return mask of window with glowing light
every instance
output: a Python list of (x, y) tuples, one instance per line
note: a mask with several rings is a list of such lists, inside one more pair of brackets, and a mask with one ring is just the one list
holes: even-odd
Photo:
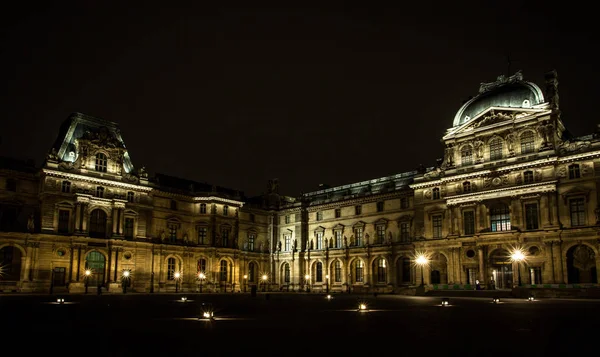
[(316, 249), (319, 250), (323, 249), (323, 232), (316, 232)]
[(336, 231), (335, 232), (335, 247), (338, 248), (342, 248), (342, 231), (338, 230)]
[(387, 268), (385, 259), (381, 258), (379, 258), (377, 262), (377, 282), (380, 283), (385, 283), (386, 281), (386, 270)]
[(95, 163), (95, 171), (100, 172), (107, 172), (107, 156), (103, 153), (98, 153), (96, 154)]
[(284, 235), (284, 251), (291, 251), (291, 235)]
[(490, 214), (491, 228), (492, 232), (507, 231), (511, 230), (510, 212), (508, 206), (502, 203), (500, 203), (493, 206), (490, 210)]
[(363, 261), (359, 260), (358, 259), (355, 263), (355, 282), (363, 282), (364, 280), (364, 265)]
[(227, 261), (223, 260), (221, 260), (220, 265), (220, 275), (219, 273), (220, 279), (218, 279), (222, 282), (228, 281), (227, 280)]

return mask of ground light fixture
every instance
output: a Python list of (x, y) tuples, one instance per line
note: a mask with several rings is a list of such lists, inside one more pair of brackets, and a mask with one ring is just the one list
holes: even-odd
[(206, 320), (213, 321), (214, 319), (214, 309), (212, 305), (210, 304), (202, 303), (201, 308), (201, 315), (199, 319), (202, 320)]
[(449, 306), (449, 298), (442, 298), (441, 301), (441, 306)]
[(358, 305), (358, 312), (368, 312), (368, 307), (367, 303), (363, 302), (360, 302)]
[(535, 299), (533, 295), (531, 295), (528, 297), (528, 301), (535, 301)]
[(181, 297), (181, 301), (184, 302), (185, 302), (189, 299), (188, 298), (184, 296), (185, 297)]
[(327, 296), (326, 294), (326, 299), (329, 301), (334, 298), (329, 294)]
[(493, 303), (497, 303), (496, 304), (500, 302), (500, 298), (498, 297), (494, 297), (493, 299)]
[(65, 300), (64, 298), (57, 298), (57, 301), (55, 301), (59, 304), (64, 304)]

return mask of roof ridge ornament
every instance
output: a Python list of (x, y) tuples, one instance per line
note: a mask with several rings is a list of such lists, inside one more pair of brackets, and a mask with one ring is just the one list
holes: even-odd
[(480, 94), (491, 90), (503, 85), (520, 81), (523, 81), (523, 75), (521, 69), (514, 74), (514, 75), (507, 77), (503, 75), (498, 76), (496, 82), (481, 83), (479, 91)]

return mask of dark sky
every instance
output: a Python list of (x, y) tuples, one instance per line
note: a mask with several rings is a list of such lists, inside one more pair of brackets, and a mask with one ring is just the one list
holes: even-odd
[(490, 82), (507, 72), (507, 53), (512, 56), (511, 74), (521, 68), (525, 77), (544, 88), (543, 74), (552, 69), (558, 70), (561, 107), (565, 124), (574, 135), (592, 133), (598, 120), (594, 108), (599, 98), (599, 71), (595, 51), (593, 10), (581, 5), (572, 9), (549, 6), (549, 2), (454, 2), (441, 6), (425, 1), (398, 8), (356, 8), (349, 6), (322, 8), (175, 7), (171, 8), (109, 6), (107, 2), (82, 2), (6, 9), (1, 16), (2, 107), (0, 155), (34, 159), (40, 165), (54, 140), (61, 122), (74, 111), (118, 122), (135, 166), (149, 170), (238, 189), (251, 196), (265, 191), (268, 178), (279, 178), (281, 192), (290, 195), (316, 190), (319, 183), (338, 185), (409, 171), (421, 164), (431, 167), (444, 151), (440, 139), (464, 100), (478, 92), (480, 82)]

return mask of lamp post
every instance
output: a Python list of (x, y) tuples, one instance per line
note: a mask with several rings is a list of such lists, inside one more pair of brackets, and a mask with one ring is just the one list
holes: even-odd
[(127, 291), (127, 287), (130, 276), (130, 271), (128, 270), (124, 270), (122, 273), (122, 280), (123, 292), (125, 295)]
[(326, 293), (329, 294), (329, 275), (327, 275), (325, 276), (326, 280)]
[(525, 259), (525, 255), (522, 249), (516, 249), (512, 252), (511, 256), (511, 260), (517, 263), (517, 268), (518, 284), (519, 288), (522, 284), (521, 283), (520, 266), (520, 262), (524, 261)]
[(246, 292), (246, 288), (247, 284), (246, 282), (248, 277), (247, 275), (243, 275), (243, 278), (244, 282), (243, 280), (244, 288), (243, 286), (244, 292), (245, 294)]
[(421, 267), (421, 286), (424, 286), (424, 267), (428, 262), (428, 260), (426, 256), (422, 254), (418, 256), (415, 263)]
[(175, 272), (174, 275), (174, 279), (176, 282), (176, 293), (178, 293), (179, 287), (179, 280), (181, 276), (182, 275), (178, 272)]
[(85, 285), (85, 294), (89, 293), (88, 292), (88, 281), (92, 274), (92, 271), (90, 269), (86, 269), (84, 273)]
[(264, 274), (262, 275), (263, 285), (263, 292), (267, 291), (266, 290), (266, 285), (268, 277), (266, 274)]
[(306, 289), (307, 292), (310, 292), (310, 276), (311, 275), (307, 274), (304, 276), (306, 285), (307, 286)]
[(198, 275), (198, 278), (200, 282), (199, 287), (199, 292), (202, 293), (202, 289), (203, 281), (206, 277), (204, 273), (200, 272)]

